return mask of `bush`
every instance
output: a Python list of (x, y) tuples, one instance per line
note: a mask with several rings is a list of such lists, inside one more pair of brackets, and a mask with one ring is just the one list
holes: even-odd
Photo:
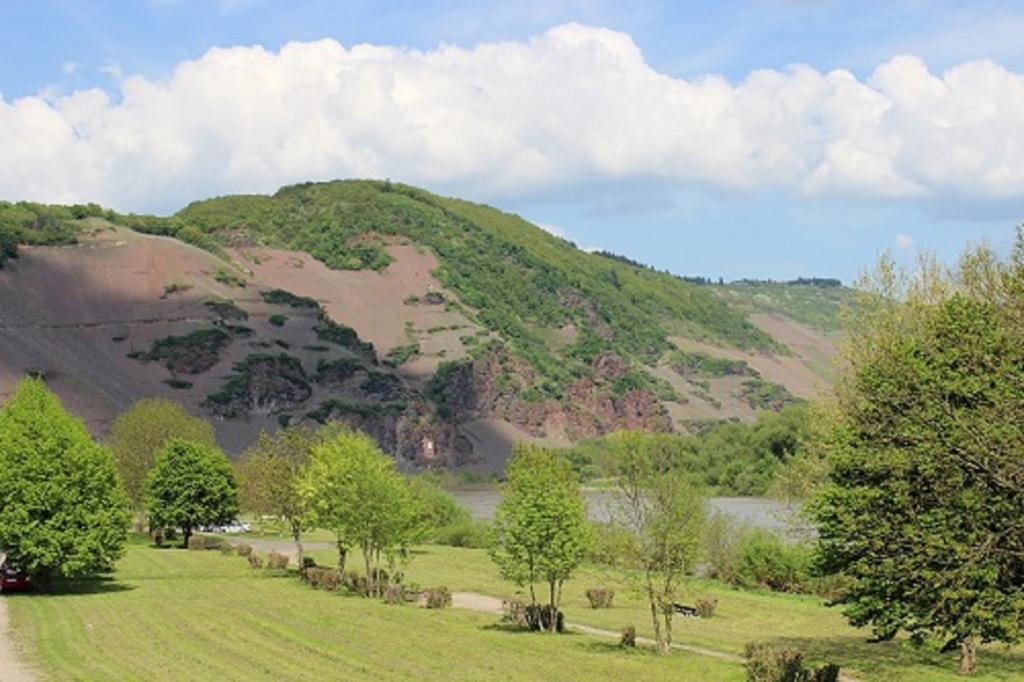
[(249, 563), (252, 568), (257, 569), (263, 569), (263, 560), (258, 554), (254, 553), (250, 553), (247, 558)]
[(776, 591), (790, 592), (799, 591), (809, 577), (810, 561), (810, 552), (806, 547), (788, 545), (773, 533), (763, 530), (756, 530), (744, 536), (739, 545), (736, 563), (736, 583), (746, 587), (764, 587)]
[(341, 575), (339, 571), (335, 569), (327, 569), (322, 572), (320, 579), (320, 588), (324, 590), (333, 592), (338, 590), (341, 584)]
[(393, 583), (385, 586), (382, 596), (384, 602), (390, 604), (404, 604), (406, 600), (406, 589), (400, 584)]
[(636, 628), (633, 626), (626, 626), (622, 631), (620, 639), (620, 646), (627, 647), (636, 647), (636, 637), (637, 639)]
[(268, 321), (272, 326), (281, 327), (285, 325), (287, 321), (287, 316), (280, 314), (274, 314), (269, 316)]
[(488, 547), (488, 529), (487, 524), (481, 521), (474, 521), (470, 520), (446, 526), (438, 529), (435, 534), (435, 540), (437, 544), (466, 548), (482, 549)]
[(194, 535), (189, 538), (188, 545), (188, 550), (195, 551), (217, 550), (221, 548), (224, 543), (222, 539), (214, 537)]
[(591, 608), (595, 609), (602, 608), (611, 608), (614, 595), (614, 591), (608, 588), (591, 588), (586, 590), (586, 596), (590, 604)]
[(747, 678), (749, 682), (839, 682), (839, 667), (833, 664), (827, 664), (818, 669), (805, 666), (802, 653), (792, 648), (776, 647), (766, 643), (748, 643), (746, 647), (746, 660)]
[(274, 551), (272, 551), (269, 555), (267, 560), (268, 568), (276, 570), (284, 570), (288, 568), (289, 562), (289, 558), (287, 555)]
[(697, 609), (698, 615), (702, 618), (709, 618), (713, 617), (717, 608), (718, 600), (714, 598), (700, 598), (696, 600), (695, 607)]
[(440, 609), (450, 607), (452, 603), (452, 594), (450, 589), (444, 586), (434, 588), (429, 588), (424, 591), (426, 599), (426, 607), (432, 609)]
[(352, 593), (364, 595), (369, 592), (369, 582), (366, 577), (354, 571), (348, 571), (341, 580), (345, 588)]
[(253, 548), (247, 544), (243, 543), (236, 546), (236, 551), (239, 556), (246, 557), (250, 556), (253, 552)]
[(226, 556), (236, 554), (236, 548), (228, 542), (224, 542), (220, 545), (219, 549), (222, 554)]
[(524, 628), (527, 627), (526, 617), (525, 615), (526, 607), (525, 603), (520, 600), (512, 598), (503, 600), (502, 605), (503, 616), (501, 621), (512, 623)]

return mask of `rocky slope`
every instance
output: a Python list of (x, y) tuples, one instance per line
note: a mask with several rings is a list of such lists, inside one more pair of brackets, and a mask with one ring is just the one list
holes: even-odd
[(227, 197), (194, 204), (172, 217), (125, 216), (91, 206), (66, 208), (0, 204), (0, 230), (23, 244), (0, 271), (0, 400), (26, 372), (42, 375), (100, 436), (118, 413), (139, 398), (157, 395), (174, 398), (214, 420), (223, 446), (238, 453), (262, 430), (299, 422), (341, 419), (367, 431), (407, 466), (466, 466), (499, 469), (516, 439), (563, 444), (623, 428), (690, 432), (720, 419), (743, 418), (813, 395), (828, 383), (836, 303), (846, 290), (804, 284), (797, 290), (779, 285), (702, 286), (606, 256), (588, 254), (512, 215), (390, 183), (346, 182), (288, 187), (271, 197)]

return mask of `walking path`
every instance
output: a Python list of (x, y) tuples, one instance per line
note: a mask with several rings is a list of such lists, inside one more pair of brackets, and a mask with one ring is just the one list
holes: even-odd
[(4, 682), (33, 682), (35, 677), (30, 669), (21, 660), (14, 646), (10, 633), (6, 600), (0, 595), (0, 679)]

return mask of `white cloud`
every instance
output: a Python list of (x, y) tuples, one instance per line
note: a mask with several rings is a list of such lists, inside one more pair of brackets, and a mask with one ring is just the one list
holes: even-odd
[(901, 233), (896, 236), (896, 243), (898, 250), (907, 251), (913, 248), (914, 244), (914, 241), (912, 237), (906, 234)]
[(566, 234), (563, 229), (556, 225), (547, 223), (535, 222), (534, 224), (553, 235), (567, 240)]
[(72, 61), (68, 61), (62, 64), (62, 72), (66, 75), (72, 75), (79, 70), (79, 64)]
[(332, 40), (288, 44), (275, 53), (256, 46), (213, 49), (197, 60), (180, 63), (164, 80), (122, 75), (116, 64), (105, 68), (118, 81), (116, 98), (94, 88), (54, 98), (0, 99), (1, 197), (58, 201), (91, 199), (126, 209), (173, 208), (193, 198), (235, 191), (269, 191), (286, 182), (341, 177), (389, 177), (484, 199), (585, 186), (590, 182), (631, 181), (708, 185), (735, 190), (770, 188), (805, 194), (909, 199), (960, 196), (978, 200), (1024, 198), (1024, 77), (989, 61), (968, 62), (940, 74), (931, 74), (920, 60), (906, 55), (883, 63), (864, 81), (843, 70), (822, 73), (807, 66), (755, 71), (736, 84), (714, 74), (687, 81), (652, 70), (628, 34), (568, 23), (525, 42), (485, 43), (470, 49), (445, 45), (429, 52), (366, 44), (347, 48)]

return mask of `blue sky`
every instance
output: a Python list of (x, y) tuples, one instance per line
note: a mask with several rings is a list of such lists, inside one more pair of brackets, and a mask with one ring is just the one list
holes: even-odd
[[(16, 174), (0, 172), (0, 198), (53, 200), (94, 198), (122, 209), (168, 212), (190, 199), (228, 191), (268, 191), (283, 181), (375, 173), (497, 205), (549, 227), (582, 246), (609, 249), (675, 272), (727, 277), (853, 276), (886, 248), (907, 259), (920, 247), (952, 259), (968, 242), (986, 240), (1005, 251), (1024, 212), (1024, 175), (996, 153), (1020, 148), (1018, 75), (1024, 72), (1024, 9), (1012, 2), (821, 2), (810, 0), (735, 2), (415, 2), (393, 3), (257, 0), (114, 2), (35, 1), (0, 4), (0, 142), (66, 149), (75, 161), (62, 164), (56, 151), (49, 165), (28, 156)], [(368, 123), (350, 114), (362, 99), (344, 100), (349, 84), (316, 111), (323, 137), (297, 140), (281, 130), (304, 125), (306, 109), (289, 100), (242, 91), (237, 98), (253, 97), (242, 120), (226, 109), (224, 127), (239, 119), (258, 136), (282, 135), (275, 149), (245, 147), (209, 122), (222, 114), (176, 71), (184, 61), (219, 69), (206, 55), (211, 48), (263, 45), (268, 55), (239, 52), (234, 74), (251, 68), (254, 79), (266, 77), (283, 45), (331, 38), (345, 48), (364, 43), (398, 49), (364, 74), (331, 44), (289, 60), (285, 78), (296, 78), (309, 62), (341, 64), (363, 84), (391, 72), (418, 82), (429, 108), (413, 111), (404, 100), (391, 131), (418, 151), (408, 154), (376, 129), (351, 138)], [(540, 102), (504, 117), (503, 110), (437, 104), (463, 85), (514, 102), (530, 89), (496, 92), (519, 74), (511, 65), (529, 58)], [(721, 83), (736, 90), (726, 109), (769, 107), (774, 99), (809, 98), (792, 120), (767, 113), (737, 125), (750, 139), (730, 142), (732, 128), (705, 127), (700, 111), (719, 111)], [(163, 87), (183, 111), (206, 110), (202, 126), (177, 119), (148, 125), (164, 105), (121, 106)], [(842, 87), (825, 79), (835, 68), (850, 72), (864, 116), (852, 122), (826, 103)], [(603, 58), (622, 65), (621, 78), (559, 100), (558, 93), (605, 71)], [(763, 69), (782, 75), (779, 91), (744, 93), (741, 86)], [(624, 82), (637, 84), (635, 124), (629, 101), (609, 99), (608, 91)], [(327, 158), (295, 149), (332, 140), (349, 151)], [(800, 160), (772, 161), (754, 173), (743, 167), (745, 159), (763, 159), (782, 149)], [(879, 124), (873, 98), (885, 95), (896, 114)], [(460, 126), (422, 125), (439, 111), (459, 116)], [(494, 49), (458, 55), (454, 68), (438, 46)], [(234, 160), (222, 168), (194, 150), (201, 146)], [(56, 112), (70, 132), (62, 137), (41, 122)], [(938, 88), (953, 92), (931, 108), (940, 121), (930, 119), (928, 94)], [(545, 97), (559, 108), (557, 126), (546, 122)], [(647, 118), (663, 98), (678, 107)], [(95, 89), (106, 92), (106, 101), (79, 95)], [(143, 153), (165, 159), (164, 166), (138, 159)], [(274, 120), (262, 121), (259, 112), (272, 104)], [(810, 66), (810, 75), (793, 74), (794, 63)], [(944, 73), (974, 63), (959, 79)], [(670, 136), (662, 160), (657, 135)], [(915, 62), (892, 62), (898, 55), (913, 55)], [(961, 146), (943, 155), (946, 139)], [(829, 149), (846, 155), (826, 163)], [(971, 111), (988, 107), (983, 123)], [(920, 99), (903, 102), (921, 85)], [(477, 136), (463, 141), (460, 128)]]

